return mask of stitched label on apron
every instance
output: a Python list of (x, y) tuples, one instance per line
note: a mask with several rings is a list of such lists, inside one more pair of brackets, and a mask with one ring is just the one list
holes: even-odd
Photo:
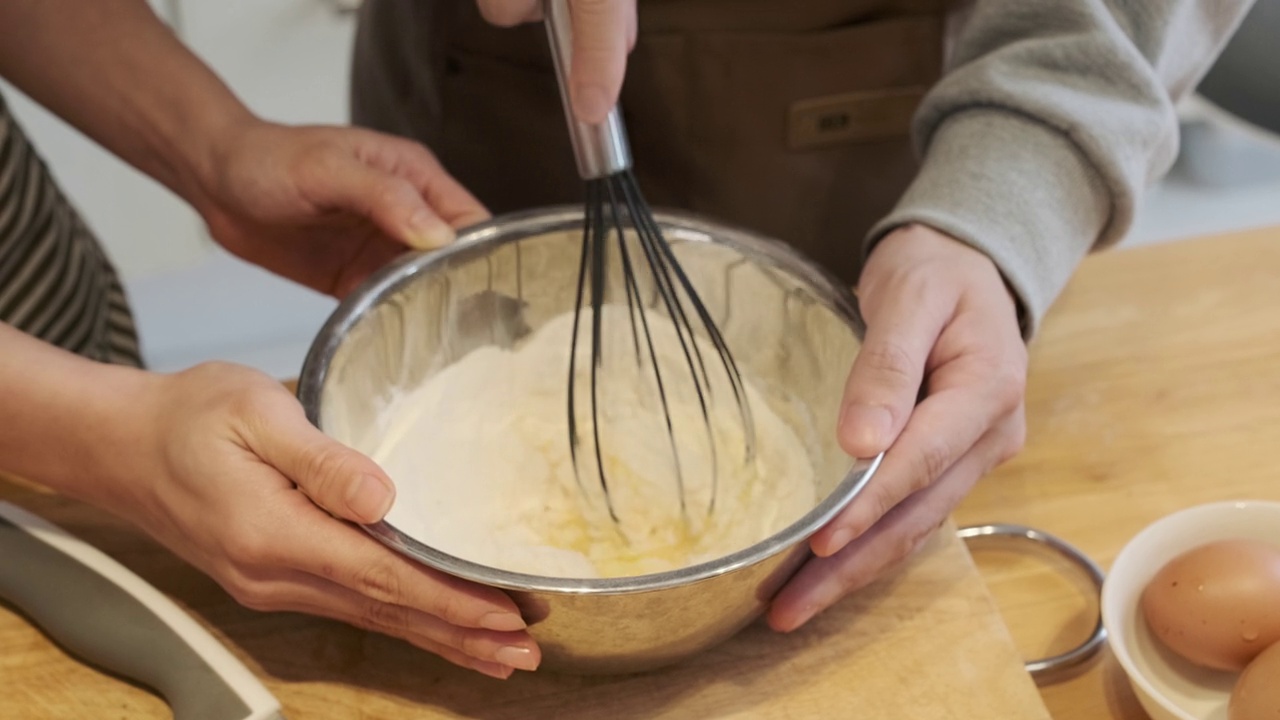
[(803, 100), (791, 105), (788, 115), (788, 146), (794, 150), (805, 150), (829, 145), (901, 137), (908, 134), (912, 117), (926, 90), (923, 86), (843, 94)]

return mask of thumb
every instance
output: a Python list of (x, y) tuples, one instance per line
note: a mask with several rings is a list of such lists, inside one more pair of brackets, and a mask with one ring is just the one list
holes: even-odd
[(573, 32), (573, 42), (570, 72), (571, 98), (575, 113), (582, 122), (590, 124), (600, 123), (617, 103), (623, 81), (632, 27), (635, 23), (636, 8), (634, 0), (569, 0)]
[(352, 159), (333, 171), (325, 173), (322, 179), (312, 183), (306, 193), (309, 200), (320, 207), (345, 210), (369, 218), (376, 226), (390, 237), (412, 248), (424, 250), (441, 248), (454, 240), (455, 231), (426, 201), (419, 190), (408, 179), (394, 175)]
[(844, 450), (854, 457), (872, 457), (888, 449), (904, 428), (918, 397), (931, 351), (945, 324), (947, 314), (914, 296), (907, 302), (908, 295), (891, 292), (877, 303), (866, 303), (862, 307), (875, 310), (866, 314), (866, 336), (847, 379), (838, 425), (839, 441)]
[(271, 431), (258, 434), (252, 449), (256, 454), (291, 480), (315, 503), (333, 515), (355, 523), (368, 524), (380, 521), (390, 508), (395, 496), (394, 484), (386, 474), (373, 460), (325, 435), (306, 420), (298, 407), (295, 411), (274, 413), (267, 425)]

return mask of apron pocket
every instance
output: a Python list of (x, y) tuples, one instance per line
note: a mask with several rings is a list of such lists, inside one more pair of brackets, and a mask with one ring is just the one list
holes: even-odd
[(923, 16), (881, 20), (815, 32), (788, 34), (701, 34), (689, 38), (690, 103), (697, 103), (690, 122), (691, 137), (700, 142), (797, 148), (825, 145), (842, 139), (849, 142), (908, 135), (911, 112), (926, 89), (939, 79), (942, 61), (942, 16)]

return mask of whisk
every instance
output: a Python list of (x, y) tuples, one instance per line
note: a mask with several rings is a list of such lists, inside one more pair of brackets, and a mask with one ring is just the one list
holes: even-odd
[[(653, 292), (671, 321), (697, 398), (712, 454), (711, 492), (706, 514), (714, 513), (717, 490), (718, 465), (709, 405), (713, 401), (709, 368), (697, 338), (696, 327), (700, 326), (716, 357), (727, 376), (744, 430), (744, 461), (750, 462), (754, 453), (754, 429), (747, 394), (739, 369), (721, 333), (656, 222), (632, 172), (632, 161), (625, 129), (616, 105), (599, 125), (586, 125), (575, 118), (570, 101), (568, 75), (571, 60), (572, 30), (567, 0), (545, 0), (542, 8), (580, 177), (585, 181), (586, 200), (569, 363), (568, 424), (572, 462), (579, 481), (580, 429), (577, 421), (575, 387), (580, 323), (584, 308), (591, 307), (590, 387), (592, 440), (596, 470), (610, 518), (618, 525), (619, 519), (609, 487), (601, 441), (599, 372), (603, 359), (603, 314), (611, 268), (620, 272), (637, 364), (648, 355), (674, 461), (676, 486), (682, 517), (688, 518), (685, 485), (668, 398), (669, 383), (664, 382), (636, 275), (647, 268)], [(638, 258), (634, 258), (627, 241), (628, 228), (634, 237)], [(612, 245), (621, 266), (610, 266)]]

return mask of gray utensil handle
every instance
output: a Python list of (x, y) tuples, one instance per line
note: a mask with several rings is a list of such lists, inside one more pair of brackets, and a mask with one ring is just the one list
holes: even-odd
[(155, 689), (170, 704), (175, 720), (280, 720), (280, 704), (241, 662), (167, 597), (132, 572), (99, 551), (40, 518), (7, 503), (0, 503), (0, 597), (16, 606), (64, 648), (85, 661)]

